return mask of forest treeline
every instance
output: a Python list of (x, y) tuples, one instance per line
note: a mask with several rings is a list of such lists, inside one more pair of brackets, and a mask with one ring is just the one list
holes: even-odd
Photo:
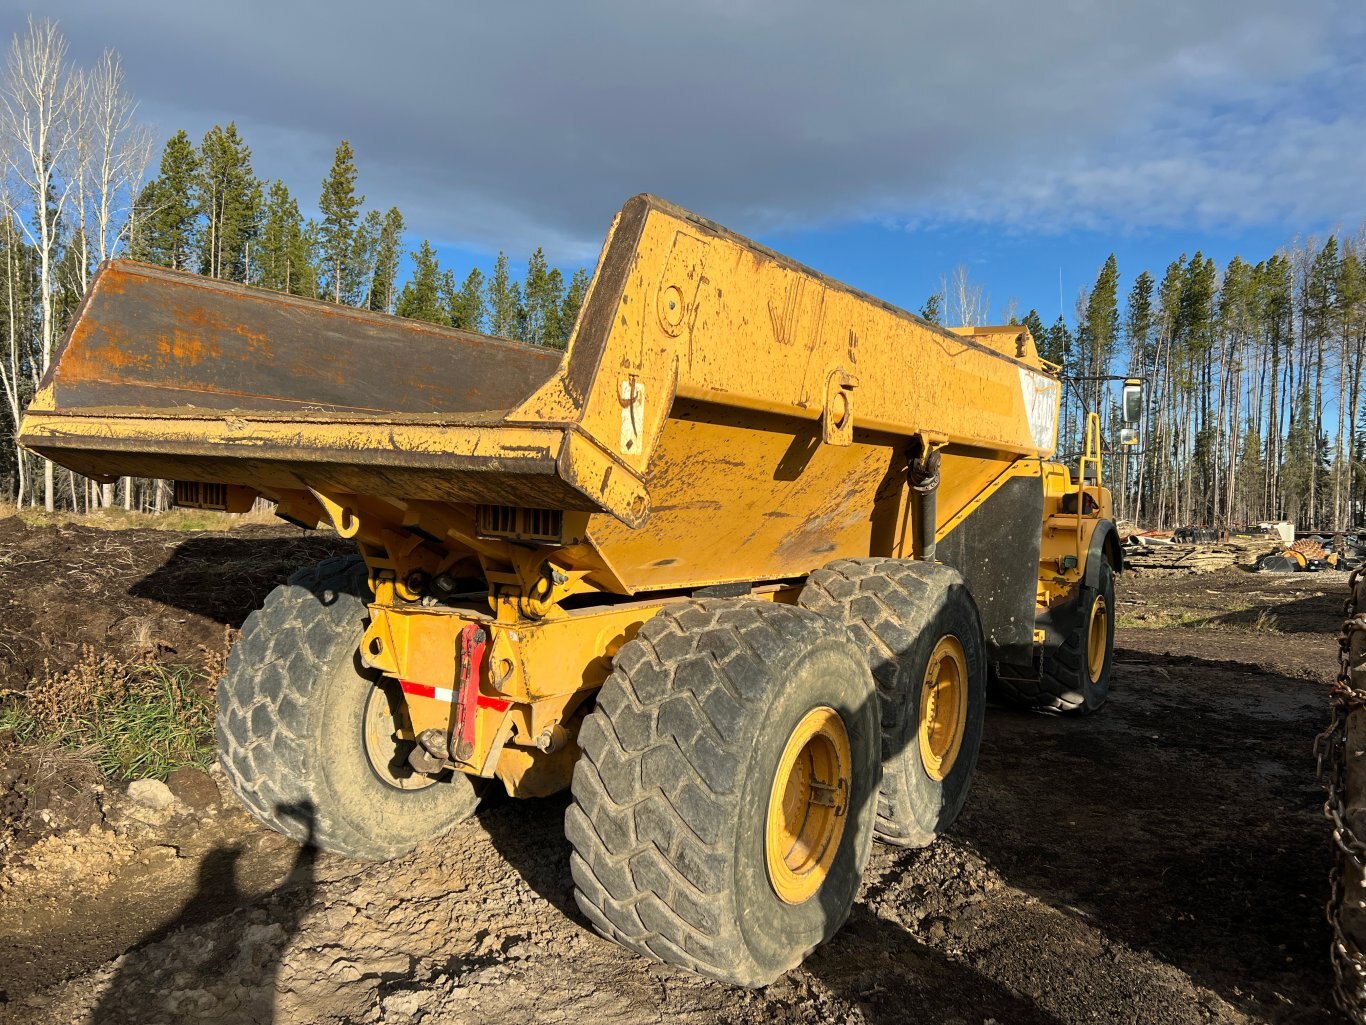
[(538, 247), (530, 257), (523, 281), (513, 279), (506, 253), (499, 252), (491, 277), (475, 267), (458, 283), (454, 271), (441, 269), (435, 248), (425, 239), (409, 256), (412, 270), (401, 285), (406, 223), (399, 208), (365, 210), (365, 196), (358, 193), (355, 156), (349, 142), (341, 141), (317, 199), (318, 216), (304, 218), (297, 200), (280, 179), (268, 184), (255, 176), (249, 148), (234, 123), (211, 128), (197, 147), (185, 131), (178, 131), (165, 143), (155, 175), (136, 193), (128, 213), (126, 253), (133, 259), (288, 293), (556, 347), (564, 347), (588, 283), (587, 270), (580, 268), (567, 280)]
[[(1236, 256), (1222, 269), (1200, 251), (1172, 260), (1159, 279), (1143, 269), (1121, 297), (1119, 265), (1111, 253), (1093, 284), (1079, 295), (1072, 324), (1062, 317), (1047, 326), (1033, 308), (1023, 318), (1045, 359), (1061, 366), (1066, 379), (1058, 455), (1074, 461), (1084, 444), (1085, 413), (1101, 414), (1107, 453), (1103, 471), (1121, 516), (1156, 528), (1188, 524), (1234, 526), (1285, 518), (1311, 529), (1342, 530), (1366, 522), (1366, 415), (1362, 392), (1366, 339), (1366, 232), (1353, 237), (1302, 239), (1253, 264)], [(962, 271), (929, 298), (919, 312), (929, 320), (968, 323), (984, 306), (982, 293)], [(1113, 445), (1120, 429), (1117, 383), (1093, 379), (1110, 375), (1144, 380), (1147, 413), (1140, 425), (1140, 444), (1133, 449)]]
[[(106, 51), (91, 68), (71, 66), (60, 31), (40, 20), (13, 38), (0, 87), (0, 385), (0, 498), (79, 510), (111, 505), (160, 509), (167, 498), (164, 484), (129, 480), (101, 487), (20, 451), (13, 441), (17, 424), (100, 261), (116, 255), (294, 294), (559, 347), (565, 345), (590, 279), (580, 268), (567, 278), (538, 248), (517, 277), (502, 252), (487, 279), (477, 267), (461, 278), (442, 266), (428, 240), (407, 252), (411, 234), (399, 209), (366, 208), (350, 144), (340, 143), (309, 217), (284, 182), (260, 180), (236, 124), (212, 127), (198, 143), (179, 130), (160, 147), (139, 119), (117, 55)], [(1282, 518), (1329, 530), (1366, 520), (1366, 417), (1361, 392), (1366, 339), (1366, 236), (1298, 241), (1254, 264), (1236, 257), (1221, 269), (1200, 252), (1175, 259), (1159, 278), (1143, 269), (1121, 296), (1119, 267), (1113, 254), (1078, 300), (1074, 316), (1045, 325), (1034, 309), (1022, 318), (1046, 357), (1074, 379), (1130, 374), (1145, 379), (1147, 410), (1138, 447), (1108, 451), (1104, 468), (1121, 515), (1147, 525), (1236, 524)], [(1058, 454), (1075, 458), (1087, 409), (1101, 413), (1109, 439), (1118, 438), (1117, 388), (1110, 382), (1079, 379), (1066, 388)], [(919, 312), (930, 320), (976, 325), (987, 316), (982, 293), (962, 269)]]
[(5, 402), (0, 414), (0, 498), (52, 508), (162, 508), (168, 496), (159, 482), (128, 480), (100, 487), (17, 448), (14, 430), (101, 261), (117, 256), (293, 294), (555, 347), (564, 348), (587, 289), (589, 274), (580, 267), (567, 277), (537, 248), (518, 277), (505, 253), (499, 252), (490, 275), (474, 267), (462, 279), (440, 266), (435, 248), (425, 239), (405, 257), (407, 226), (399, 208), (366, 208), (350, 143), (342, 140), (319, 191), (316, 216), (304, 217), (299, 201), (282, 181), (264, 182), (254, 171), (251, 150), (234, 123), (212, 127), (197, 144), (184, 130), (173, 133), (157, 153), (150, 130), (139, 122), (118, 55), (108, 50), (90, 69), (70, 65), (62, 35), (51, 22), (34, 22), (11, 43), (0, 93), (0, 149), (5, 170), (0, 190), (0, 379)]

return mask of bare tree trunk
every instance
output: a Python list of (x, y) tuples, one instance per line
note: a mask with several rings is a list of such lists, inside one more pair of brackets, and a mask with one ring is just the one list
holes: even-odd
[(1229, 354), (1221, 385), (1222, 398), (1220, 406), (1228, 410), (1227, 423), (1227, 441), (1228, 457), (1226, 465), (1224, 507), (1226, 522), (1232, 522), (1234, 518), (1234, 505), (1236, 494), (1237, 468), (1240, 445), (1239, 423), (1242, 393), (1240, 340), (1236, 334), (1229, 338)]
[(1319, 432), (1322, 421), (1323, 342), (1323, 333), (1320, 329), (1315, 331), (1314, 380), (1313, 399), (1309, 429), (1311, 435), (1308, 513), (1309, 526), (1316, 529), (1320, 524), (1318, 509), (1318, 476), (1319, 470), (1318, 453)]
[[(17, 428), (22, 412), (22, 352), (28, 341), (21, 334), (21, 329), (16, 282), (19, 272), (15, 250), (19, 237), (14, 224), (15, 212), (11, 198), (7, 192), (0, 191), (0, 213), (4, 218), (3, 234), (5, 251), (5, 290), (7, 302), (8, 345), (4, 362), (0, 366), (0, 385), (3, 389), (11, 421)], [(22, 508), (27, 491), (27, 461), (25, 452), (18, 442), (17, 429), (13, 440), (16, 456), (16, 504)]]
[[(972, 282), (966, 264), (960, 264), (955, 267), (950, 281), (941, 281), (941, 289), (948, 299), (948, 307), (945, 311), (947, 322), (955, 326), (978, 326), (985, 322), (990, 304), (982, 285)], [(334, 273), (336, 288), (335, 301), (340, 302), (340, 262)]]
[[(25, 188), (33, 207), (35, 230), (25, 227), (38, 253), (41, 318), (38, 359), (40, 373), (45, 373), (51, 360), (55, 333), (53, 265), (58, 244), (57, 230), (73, 185), (72, 176), (61, 173), (72, 148), (71, 118), (76, 82), (66, 68), (67, 45), (54, 22), (29, 20), (27, 34), (14, 36), (0, 104), (0, 113), (9, 137), (16, 142), (16, 151), (7, 155), (10, 168)], [(54, 476), (51, 463), (44, 463), (44, 505), (50, 512), (54, 507)]]

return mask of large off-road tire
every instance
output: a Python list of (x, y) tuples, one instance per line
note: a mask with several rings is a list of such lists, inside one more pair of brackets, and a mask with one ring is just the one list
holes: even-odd
[(862, 649), (877, 686), (881, 718), (882, 780), (875, 835), (884, 842), (907, 847), (925, 847), (954, 822), (967, 799), (980, 750), (985, 710), (987, 665), (978, 609), (959, 572), (946, 565), (888, 558), (841, 559), (812, 574), (801, 592), (799, 604), (846, 626)]
[(870, 851), (879, 770), (875, 690), (861, 654), (841, 626), (802, 609), (762, 602), (712, 599), (665, 608), (623, 647), (579, 735), (582, 756), (576, 766), (566, 824), (577, 903), (599, 932), (635, 951), (738, 986), (763, 986), (798, 964), (846, 920)]
[(475, 782), (462, 773), (441, 780), (412, 773), (405, 761), (410, 745), (396, 738), (391, 730), (403, 704), (386, 679), (361, 667), (357, 648), (365, 626), (368, 586), (364, 564), (357, 558), (337, 558), (296, 573), (268, 596), (262, 608), (249, 616), (229, 656), (226, 676), (219, 682), (217, 728), (220, 761), (234, 792), (262, 823), (293, 838), (333, 852), (365, 860), (386, 860), (407, 852), (420, 841), (444, 833), (473, 812), (479, 800)]
[(1050, 714), (1089, 714), (1101, 708), (1108, 699), (1112, 668), (1115, 621), (1114, 570), (1101, 556), (1096, 587), (1083, 586), (1076, 602), (1053, 613), (1052, 621), (1058, 627), (1056, 639), (1045, 647), (1031, 673), (1002, 668), (994, 680), (1002, 696), (1023, 707)]

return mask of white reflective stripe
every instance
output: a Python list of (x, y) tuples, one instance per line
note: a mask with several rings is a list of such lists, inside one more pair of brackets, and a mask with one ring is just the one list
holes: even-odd
[(1059, 381), (1023, 367), (1018, 367), (1024, 404), (1033, 442), (1036, 448), (1044, 452), (1052, 452), (1056, 446)]
[(457, 698), (454, 690), (413, 683), (406, 681), (401, 681), (401, 688), (406, 693), (414, 696), (431, 698), (453, 704)]

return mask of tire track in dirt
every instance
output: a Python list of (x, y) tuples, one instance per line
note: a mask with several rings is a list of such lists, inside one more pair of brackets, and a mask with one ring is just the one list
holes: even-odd
[[(1333, 618), (1340, 596), (1303, 580), (1289, 594), (1251, 579), (1123, 580), (1120, 593), (1162, 612), (1192, 607), (1213, 618), (1227, 611), (1224, 586), (1246, 607), (1211, 626), (1121, 630), (1112, 702), (1089, 719), (1053, 719), (990, 708), (979, 775), (964, 815), (948, 835), (923, 852), (876, 847), (858, 903), (846, 927), (804, 965), (761, 992), (737, 991), (637, 957), (593, 935), (573, 905), (563, 820), (567, 798), (493, 802), (446, 837), (388, 865), (368, 865), (304, 853), (234, 808), (139, 818), (113, 791), (97, 798), (102, 826), (42, 840), (0, 867), (0, 1023), (311, 1022), (569, 1022), (584, 1025), (654, 1022), (1051, 1023), (1330, 1022), (1327, 930), (1320, 912), (1330, 858), (1309, 746), (1325, 719)], [(167, 596), (216, 559), (212, 539), (190, 538), (193, 553), (146, 568)], [(1260, 606), (1276, 614), (1286, 633), (1249, 629)], [(255, 570), (275, 573), (272, 553), (251, 547)], [(187, 610), (165, 604), (160, 616), (182, 618)]]
[[(846, 928), (799, 969), (760, 993), (736, 991), (633, 956), (592, 934), (572, 906), (562, 799), (496, 803), (446, 837), (388, 865), (359, 865), (326, 855), (262, 899), (175, 932), (49, 990), (9, 1004), (0, 1020), (18, 1022), (467, 1022), (840, 1021), (1082, 1022), (1327, 1021), (1324, 933), (1315, 918), (1327, 865), (1303, 741), (1316, 725), (1319, 694), (1303, 681), (1253, 672), (1229, 679), (1199, 660), (1136, 664), (1122, 656), (1111, 707), (1091, 720), (1043, 719), (993, 707), (979, 783), (959, 828), (924, 852), (877, 847), (859, 903)], [(1258, 745), (1281, 773), (1239, 765), (1228, 749)], [(1172, 783), (1187, 768), (1207, 779), (1206, 796), (1195, 802)], [(1229, 832), (1260, 822), (1267, 831), (1245, 840)], [(1227, 865), (1235, 849), (1247, 849), (1247, 864)], [(1237, 924), (1253, 902), (1264, 912)], [(1260, 709), (1247, 710), (1247, 693), (1259, 694)], [(1172, 730), (1184, 706), (1190, 723)]]

